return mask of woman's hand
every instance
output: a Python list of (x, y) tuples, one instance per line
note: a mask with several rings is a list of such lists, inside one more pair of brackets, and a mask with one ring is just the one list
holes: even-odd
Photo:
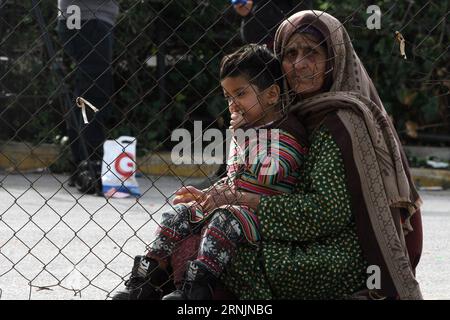
[(230, 187), (226, 183), (217, 187), (213, 186), (207, 191), (203, 200), (199, 202), (199, 206), (206, 212), (210, 211), (223, 205), (231, 205), (236, 204), (236, 195), (232, 192)]
[(244, 205), (250, 208), (254, 211), (256, 211), (260, 202), (261, 198), (261, 195), (248, 192), (240, 192), (241, 196), (240, 195), (239, 203), (240, 205)]
[(173, 201), (173, 205), (175, 205), (179, 203), (188, 203), (194, 201), (200, 201), (204, 198), (205, 194), (205, 192), (196, 188), (192, 186), (188, 186), (178, 189), (175, 193), (176, 196)]
[(222, 188), (213, 189), (209, 190), (204, 198), (199, 204), (202, 209), (207, 212), (212, 210), (221, 206), (234, 205), (242, 205), (247, 206), (254, 210), (256, 210), (259, 204), (260, 199), (260, 195), (248, 192), (239, 191), (229, 187), (230, 186), (226, 186)]
[(236, 12), (240, 15), (244, 17), (248, 15), (251, 11), (253, 6), (253, 2), (252, 0), (248, 0), (246, 4), (240, 4), (234, 5), (234, 8)]

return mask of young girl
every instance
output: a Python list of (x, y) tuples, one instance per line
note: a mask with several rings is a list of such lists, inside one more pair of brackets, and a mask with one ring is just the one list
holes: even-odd
[[(169, 274), (167, 267), (175, 246), (181, 241), (196, 232), (203, 232), (197, 258), (189, 263), (182, 288), (163, 297), (163, 300), (204, 300), (211, 299), (213, 287), (233, 255), (236, 246), (249, 243), (256, 246), (262, 240), (257, 214), (247, 206), (239, 204), (238, 197), (239, 191), (248, 191), (263, 195), (290, 193), (299, 180), (299, 175), (306, 152), (306, 132), (295, 117), (288, 117), (283, 113), (280, 96), (281, 67), (279, 63), (265, 46), (250, 44), (223, 58), (220, 69), (220, 82), (231, 113), (230, 128), (234, 134), (230, 148), (227, 176), (201, 194), (230, 191), (235, 195), (227, 206), (216, 206), (213, 200), (207, 197), (193, 197), (189, 192), (189, 187), (180, 189), (174, 201), (174, 211), (164, 213), (154, 241), (149, 245), (147, 255), (136, 257), (131, 277), (126, 284), (126, 291), (120, 293), (118, 298), (142, 299), (149, 298), (156, 288), (164, 291), (161, 285), (167, 281)], [(239, 133), (245, 133), (247, 138), (239, 139)]]

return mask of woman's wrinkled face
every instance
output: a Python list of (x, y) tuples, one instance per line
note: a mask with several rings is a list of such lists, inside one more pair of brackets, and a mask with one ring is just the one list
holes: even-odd
[(320, 91), (324, 83), (326, 74), (326, 70), (327, 54), (325, 48), (319, 45), (319, 40), (315, 37), (309, 34), (303, 34), (295, 33), (289, 40), (285, 49), (282, 64), (283, 71), (290, 87), (295, 93), (306, 97), (311, 96)]

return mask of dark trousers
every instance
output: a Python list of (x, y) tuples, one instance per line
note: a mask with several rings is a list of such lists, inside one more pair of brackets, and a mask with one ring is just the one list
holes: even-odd
[(247, 242), (243, 229), (236, 217), (230, 211), (223, 209), (215, 210), (207, 220), (194, 224), (190, 222), (191, 213), (188, 205), (184, 204), (177, 204), (172, 211), (164, 212), (158, 228), (156, 232), (156, 237), (148, 247), (148, 251), (146, 255), (151, 258), (168, 262), (175, 250), (182, 242), (201, 231), (201, 239), (196, 258), (196, 262), (202, 265), (210, 272), (218, 278), (223, 272), (233, 256), (237, 246)]
[(76, 65), (75, 74), (75, 86), (73, 90), (74, 97), (81, 96), (98, 108), (100, 111), (94, 114), (88, 107), (87, 112), (89, 124), (85, 125), (82, 119), (81, 110), (75, 105), (75, 99), (69, 108), (76, 108), (75, 113), (86, 145), (87, 155), (85, 156), (83, 152), (80, 139), (78, 137), (77, 129), (72, 127), (68, 129), (68, 135), (75, 165), (78, 165), (81, 161), (89, 159), (94, 161), (103, 159), (103, 144), (105, 140), (105, 131), (104, 124), (111, 108), (110, 98), (113, 92), (113, 80), (111, 68), (113, 44), (113, 26), (101, 20), (90, 20), (82, 21), (80, 30), (67, 28), (65, 20), (60, 20), (58, 26), (58, 31), (65, 53), (68, 54)]

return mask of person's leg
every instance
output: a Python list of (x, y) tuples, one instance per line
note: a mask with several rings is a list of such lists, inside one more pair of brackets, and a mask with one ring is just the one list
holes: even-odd
[[(113, 82), (111, 70), (113, 36), (112, 31), (112, 26), (99, 20), (82, 21), (81, 29), (68, 29), (65, 21), (58, 21), (58, 32), (65, 52), (75, 63), (75, 85), (72, 97), (82, 96), (95, 105), (100, 111), (95, 114), (88, 108), (89, 125), (82, 123), (81, 113), (74, 101), (68, 108), (74, 114), (65, 116), (70, 118), (70, 125), (67, 131), (69, 138), (74, 167), (74, 171), (70, 180), (70, 185), (76, 185), (80, 191), (90, 193), (101, 191), (101, 161), (103, 157), (103, 143), (105, 139), (104, 128), (104, 122), (110, 108), (109, 100), (113, 90)], [(80, 139), (79, 132), (81, 132), (84, 139)]]
[(83, 132), (89, 151), (89, 158), (92, 160), (102, 160), (103, 156), (103, 143), (105, 140), (105, 121), (109, 114), (111, 107), (110, 99), (113, 92), (113, 80), (111, 68), (113, 45), (113, 27), (107, 23), (100, 20), (90, 20), (82, 25), (78, 46), (80, 46), (77, 59), (79, 70), (76, 81), (77, 93), (97, 107), (100, 111), (94, 114), (91, 110), (88, 110), (89, 123), (84, 127)]
[(76, 92), (99, 109), (99, 113), (93, 113), (91, 109), (87, 109), (88, 114), (89, 124), (83, 126), (83, 135), (87, 145), (90, 160), (95, 161), (101, 161), (103, 157), (103, 144), (105, 140), (105, 121), (110, 111), (111, 107), (110, 99), (113, 92), (113, 80), (111, 68), (113, 44), (113, 26), (100, 20), (90, 20), (83, 23), (78, 37), (76, 59), (78, 66), (76, 77)]
[(218, 279), (232, 258), (238, 245), (247, 241), (244, 234), (242, 227), (233, 214), (227, 210), (218, 210), (211, 218), (207, 226), (203, 231), (198, 254), (195, 260), (188, 263), (185, 278), (181, 289), (175, 291), (168, 295), (163, 297), (163, 300), (208, 300), (212, 298), (214, 290), (218, 282)]
[(227, 210), (219, 210), (214, 215), (203, 232), (198, 255), (196, 261), (199, 263), (217, 278), (221, 275), (223, 271), (232, 258), (238, 244), (247, 242), (242, 227), (239, 222), (231, 212)]
[(146, 256), (153, 259), (160, 261), (161, 266), (167, 265), (175, 247), (182, 241), (183, 241), (201, 227), (199, 224), (198, 226), (190, 224), (190, 212), (188, 206), (181, 204), (175, 206), (173, 211), (168, 211), (162, 214), (161, 220), (157, 229), (154, 240), (148, 245)]
[(118, 300), (153, 299), (159, 299), (164, 295), (175, 289), (172, 278), (172, 269), (170, 263), (170, 257), (173, 252), (175, 247), (182, 241), (187, 239), (197, 228), (189, 223), (189, 211), (187, 206), (183, 205), (176, 205), (173, 210), (163, 213), (155, 238), (147, 248), (148, 250), (145, 256), (136, 256), (134, 262), (130, 278), (125, 283), (126, 287), (123, 291), (119, 291), (113, 298)]
[[(78, 136), (78, 127), (81, 122), (81, 114), (76, 110), (75, 101), (65, 108), (74, 114), (66, 114), (65, 117), (69, 124), (67, 127), (67, 133), (69, 140), (74, 168), (77, 168), (83, 159), (84, 160)], [(73, 29), (68, 29), (65, 20), (58, 20), (58, 34), (64, 53), (74, 61), (76, 61), (76, 53), (78, 45), (79, 30)], [(73, 99), (77, 94), (76, 89), (69, 94)], [(62, 81), (67, 81), (65, 77)]]
[[(81, 29), (67, 29), (65, 21), (60, 21), (58, 28), (65, 52), (69, 55), (76, 64), (75, 69), (75, 85), (73, 97), (81, 96), (97, 107), (101, 111), (94, 113), (87, 107), (89, 123), (83, 124), (80, 111), (74, 102), (70, 107), (75, 116), (77, 124), (73, 124), (68, 130), (69, 139), (76, 169), (71, 178), (71, 185), (76, 185), (79, 191), (84, 192), (101, 194), (101, 169), (103, 154), (103, 144), (106, 138), (104, 124), (110, 110), (110, 98), (113, 92), (113, 81), (111, 69), (113, 38), (113, 26), (100, 20), (89, 20), (81, 22)], [(84, 138), (80, 139), (79, 132)]]

